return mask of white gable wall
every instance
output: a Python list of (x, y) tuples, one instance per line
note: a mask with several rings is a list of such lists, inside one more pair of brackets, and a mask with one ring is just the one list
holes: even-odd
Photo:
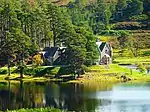
[(107, 42), (105, 45), (102, 51), (99, 49), (101, 48), (99, 48), (102, 43), (103, 42), (96, 42), (97, 46), (98, 46), (99, 56), (99, 61), (98, 59), (100, 65), (102, 63), (102, 59), (104, 56), (109, 58), (109, 62), (107, 63), (111, 63), (112, 61), (112, 54), (113, 56), (112, 52), (112, 48)]
[(103, 49), (101, 53), (101, 60), (103, 56), (107, 54), (106, 51), (109, 52), (110, 52), (110, 50), (108, 46), (107, 48), (107, 44), (106, 44)]

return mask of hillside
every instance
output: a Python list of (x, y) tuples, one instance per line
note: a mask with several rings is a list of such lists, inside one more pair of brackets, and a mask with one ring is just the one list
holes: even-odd
[[(55, 4), (59, 6), (64, 6), (68, 4), (70, 2), (74, 2), (79, 0), (46, 0), (48, 1)], [(80, 0), (80, 2), (83, 2), (87, 4), (91, 3), (95, 3), (97, 1), (95, 0)], [(116, 2), (118, 0), (105, 0), (106, 3)], [(27, 0), (30, 4), (34, 4), (36, 0)]]
[[(55, 46), (69, 46), (70, 48), (69, 59), (64, 63), (74, 64), (73, 61), (77, 60), (81, 60), (80, 65), (84, 63), (89, 64), (93, 63), (92, 61), (96, 59), (97, 50), (95, 50), (96, 44), (95, 46), (96, 37), (106, 36), (112, 37), (112, 40), (108, 40), (115, 43), (113, 47), (124, 52), (124, 49), (128, 49), (133, 52), (134, 56), (138, 56), (137, 52), (140, 52), (141, 49), (149, 49), (150, 47), (149, 41), (150, 35), (150, 1), (148, 0), (97, 0), (96, 4), (94, 0), (21, 0), (23, 1), (17, 0), (18, 1), (10, 0), (0, 0), (0, 34), (1, 38), (0, 43), (0, 59), (2, 59), (2, 65), (7, 63), (9, 61), (8, 58), (12, 58), (12, 61), (17, 61), (13, 58), (20, 59), (18, 56), (24, 54), (24, 48), (26, 48), (26, 55), (32, 55), (36, 53), (40, 48)], [(149, 50), (145, 55), (150, 55)], [(70, 1), (75, 1), (71, 3)], [(93, 4), (88, 4), (92, 2)], [(70, 54), (75, 54), (75, 56)]]
[(70, 2), (74, 0), (50, 0), (51, 2), (56, 4), (60, 6), (65, 5), (66, 5)]
[[(47, 0), (45, 1), (50, 2), (58, 5), (59, 6), (66, 5), (71, 1), (73, 0)], [(26, 0), (29, 4), (34, 5), (36, 1), (37, 3), (37, 0), (36, 0)]]
[[(70, 1), (74, 2), (79, 0), (49, 0), (53, 3), (55, 3), (60, 6), (62, 5), (66, 5), (70, 2), (72, 2)], [(97, 1), (95, 0), (80, 0), (80, 2), (83, 2), (88, 4), (91, 3), (95, 3)], [(117, 0), (105, 0), (106, 4), (107, 3), (117, 2)]]

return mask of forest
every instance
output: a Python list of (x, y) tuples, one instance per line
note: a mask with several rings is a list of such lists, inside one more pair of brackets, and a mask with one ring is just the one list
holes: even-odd
[(96, 47), (96, 39), (104, 40), (110, 42), (115, 50), (116, 49), (119, 56), (123, 56), (124, 52), (131, 51), (131, 55), (135, 57), (143, 55), (150, 56), (150, 50), (147, 50), (141, 53), (141, 49), (146, 49), (150, 48), (150, 0), (95, 0), (91, 1), (87, 0), (77, 0), (68, 2), (62, 1), (64, 0), (58, 2), (49, 0), (0, 0), (0, 66), (8, 65), (9, 66), (20, 65), (24, 62), (28, 61), (28, 57), (32, 56), (45, 47), (52, 46), (63, 46), (67, 47), (66, 52), (64, 63), (76, 67), (81, 67), (81, 65), (92, 65), (98, 57), (98, 53)]
[[(0, 111), (11, 112), (111, 112), (150, 112), (150, 46), (150, 0), (0, 0)], [(56, 56), (60, 56), (59, 63), (51, 63)], [(49, 51), (52, 48), (58, 48), (53, 52)], [(46, 53), (51, 55), (42, 55)], [(60, 52), (56, 52), (59, 48)], [(43, 51), (48, 47), (48, 50)], [(98, 42), (102, 44), (97, 45)], [(102, 60), (104, 56), (104, 61)]]

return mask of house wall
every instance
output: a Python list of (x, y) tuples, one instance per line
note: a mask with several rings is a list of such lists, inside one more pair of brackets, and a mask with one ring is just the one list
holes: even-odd
[[(107, 43), (104, 47), (102, 53), (101, 51), (100, 63), (103, 62), (103, 64), (105, 59), (106, 60), (108, 61), (106, 62), (105, 63), (112, 63), (112, 49)], [(108, 58), (106, 59), (102, 58), (105, 56), (105, 58)], [(108, 55), (111, 57), (107, 57)], [(107, 55), (107, 56), (106, 56), (106, 55)]]
[[(112, 57), (113, 53), (112, 55), (113, 50), (112, 52), (112, 47), (108, 44), (106, 43), (102, 51), (99, 49), (101, 48), (99, 48), (102, 43), (103, 42), (96, 42), (96, 43), (98, 47), (99, 54), (99, 58), (98, 62), (99, 64), (104, 63), (105, 63), (105, 60), (107, 60), (106, 64), (107, 63), (112, 63)], [(106, 55), (107, 55), (107, 56), (106, 57)], [(105, 57), (104, 58), (104, 56), (105, 56)]]
[[(102, 52), (101, 53), (101, 60), (102, 58), (105, 54), (111, 55), (110, 54), (110, 50), (106, 44)], [(106, 52), (107, 49), (107, 54)]]

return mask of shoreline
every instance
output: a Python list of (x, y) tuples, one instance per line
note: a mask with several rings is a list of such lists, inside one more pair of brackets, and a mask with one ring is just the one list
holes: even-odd
[(10, 81), (13, 82), (17, 81), (32, 82), (45, 82), (50, 81), (55, 82), (72, 83), (88, 83), (98, 81), (115, 82), (113, 83), (120, 82), (137, 81), (141, 81), (145, 82), (150, 81), (150, 75), (143, 73), (137, 72), (139, 71), (132, 70), (128, 68), (120, 66), (117, 64), (113, 64), (109, 65), (97, 65), (89, 67), (87, 67), (87, 71), (86, 69), (85, 74), (80, 76), (81, 77), (74, 80), (73, 79), (63, 80), (68, 77), (73, 77), (73, 75), (65, 75), (62, 77), (58, 78), (54, 78), (54, 76), (53, 75), (37, 77), (29, 75), (24, 75), (23, 79), (22, 77), (21, 79), (20, 76), (18, 73), (12, 74), (10, 76), (6, 75), (8, 74), (0, 75), (0, 82)]
[[(5, 112), (44, 112), (42, 111), (47, 112), (62, 112), (60, 109), (47, 107), (42, 107), (44, 108), (32, 108), (30, 109), (26, 108), (25, 110), (25, 108), (13, 110), (8, 110)], [(67, 112), (66, 110), (65, 112)]]
[(120, 66), (117, 64), (112, 64), (110, 65), (101, 65), (89, 67), (89, 71), (84, 74), (83, 78), (77, 78), (79, 79), (72, 81), (68, 81), (71, 83), (86, 83), (98, 81), (115, 82), (113, 83), (120, 82), (149, 82), (150, 80), (150, 75), (138, 71), (132, 70), (128, 68)]

